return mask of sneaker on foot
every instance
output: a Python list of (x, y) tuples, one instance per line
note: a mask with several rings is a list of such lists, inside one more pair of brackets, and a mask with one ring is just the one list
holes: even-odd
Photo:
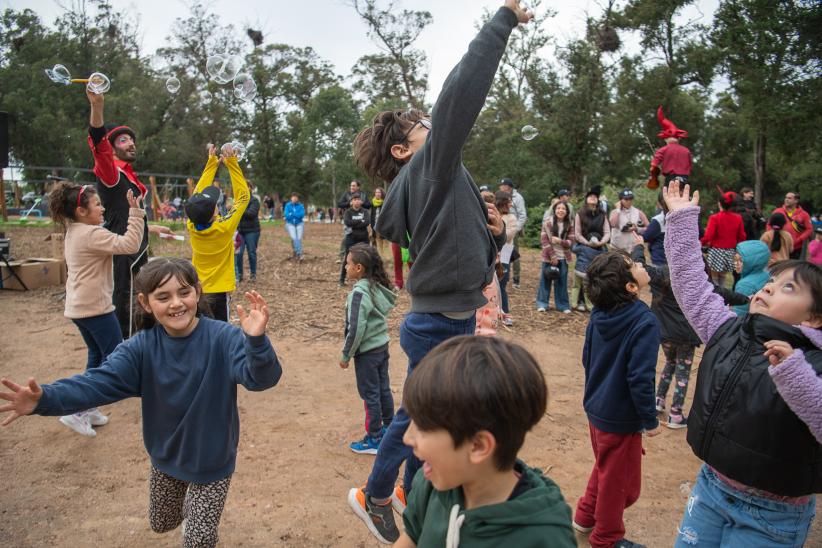
[(544, 307), (538, 307), (537, 310), (537, 312), (545, 312), (548, 310)]
[(687, 428), (687, 417), (681, 414), (675, 415), (677, 414), (670, 413), (667, 422), (665, 423), (668, 428), (675, 429), (680, 429)]
[(109, 420), (108, 416), (104, 415), (99, 409), (95, 407), (86, 411), (86, 415), (88, 418), (91, 426), (101, 426), (107, 424)]
[(504, 314), (503, 316), (502, 323), (506, 326), (512, 326), (514, 323), (511, 315), (509, 314)]
[(366, 525), (371, 533), (383, 544), (391, 544), (395, 542), (399, 539), (400, 534), (395, 521), (391, 504), (379, 505), (372, 502), (369, 496), (365, 493), (364, 488), (351, 488), (348, 494), (348, 503), (354, 512)]
[(70, 415), (60, 417), (59, 421), (66, 426), (78, 433), (85, 436), (92, 437), (96, 436), (96, 433), (93, 429), (89, 420), (83, 412)]
[(646, 548), (646, 546), (638, 543), (633, 542), (627, 539), (623, 538), (618, 541), (614, 544), (614, 548)]
[(665, 402), (664, 398), (658, 397), (656, 397), (655, 404), (655, 408), (658, 414), (659, 413), (664, 413), (665, 409)]
[(360, 454), (370, 454), (375, 455), (377, 454), (381, 438), (378, 439), (366, 434), (362, 440), (356, 441), (349, 444), (349, 448), (354, 452)]
[(394, 511), (401, 515), (402, 515), (407, 505), (406, 500), (405, 492), (403, 486), (396, 486), (391, 496), (391, 501)]
[(587, 310), (585, 306), (581, 304), (579, 305), (578, 305), (576, 309), (581, 312), (586, 312)]
[(579, 524), (575, 521), (572, 521), (572, 525), (573, 529), (583, 534), (588, 534), (592, 532), (594, 528), (593, 526), (587, 527), (583, 526)]
[(571, 314), (572, 311), (569, 309), (565, 309), (561, 311), (563, 312), (561, 313), (566, 314)]

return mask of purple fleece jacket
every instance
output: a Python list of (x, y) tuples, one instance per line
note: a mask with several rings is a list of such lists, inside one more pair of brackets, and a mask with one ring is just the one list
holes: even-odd
[[(722, 297), (715, 293), (705, 271), (699, 242), (698, 227), (699, 207), (692, 206), (667, 214), (667, 230), (664, 245), (669, 267), (672, 290), (685, 316), (701, 340), (706, 344), (724, 323), (737, 317), (725, 305)], [(780, 394), (787, 404), (808, 427), (817, 440), (822, 442), (822, 380), (805, 358), (802, 350), (796, 349), (792, 355), (777, 366), (769, 366), (769, 372)], [(822, 348), (822, 334), (820, 330), (799, 326), (803, 333), (817, 348)]]

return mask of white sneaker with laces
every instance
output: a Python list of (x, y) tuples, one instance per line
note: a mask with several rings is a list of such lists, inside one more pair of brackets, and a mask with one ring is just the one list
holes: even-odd
[(86, 411), (86, 414), (89, 419), (90, 424), (93, 426), (101, 426), (107, 424), (109, 420), (108, 416), (104, 415), (99, 409), (95, 407)]
[(59, 421), (79, 434), (90, 437), (95, 437), (96, 433), (91, 426), (91, 424), (84, 411), (72, 415), (68, 415), (60, 417)]

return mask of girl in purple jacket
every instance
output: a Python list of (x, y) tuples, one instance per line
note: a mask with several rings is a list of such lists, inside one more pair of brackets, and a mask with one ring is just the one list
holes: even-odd
[(676, 546), (803, 546), (815, 511), (815, 494), (822, 492), (822, 322), (822, 268), (803, 261), (784, 261), (773, 266), (769, 282), (752, 297), (749, 315), (737, 318), (714, 292), (702, 267), (698, 233), (698, 192), (691, 198), (688, 184), (681, 195), (678, 181), (663, 191), (669, 211), (665, 244), (673, 292), (686, 318), (706, 346), (699, 372), (688, 426), (687, 441), (696, 455), (704, 461), (679, 528)]

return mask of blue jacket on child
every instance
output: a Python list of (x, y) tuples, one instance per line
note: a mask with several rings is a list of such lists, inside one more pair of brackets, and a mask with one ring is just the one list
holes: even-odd
[[(770, 273), (766, 270), (771, 254), (768, 245), (759, 240), (750, 240), (739, 243), (736, 249), (742, 260), (742, 268), (739, 279), (734, 288), (736, 292), (750, 297), (764, 287), (770, 277)], [(733, 311), (739, 316), (743, 316), (749, 312), (749, 303), (742, 305), (734, 306)]]
[(286, 222), (293, 225), (298, 225), (304, 223), (305, 209), (302, 203), (298, 202), (295, 204), (289, 201), (284, 208), (284, 217)]
[(644, 302), (637, 300), (610, 313), (596, 307), (592, 311), (583, 348), (583, 364), (585, 371), (585, 385), (583, 405), (590, 423), (599, 430), (612, 433), (630, 433), (654, 429), (658, 424), (655, 402), (655, 374), (660, 338), (659, 328), (655, 316)]

